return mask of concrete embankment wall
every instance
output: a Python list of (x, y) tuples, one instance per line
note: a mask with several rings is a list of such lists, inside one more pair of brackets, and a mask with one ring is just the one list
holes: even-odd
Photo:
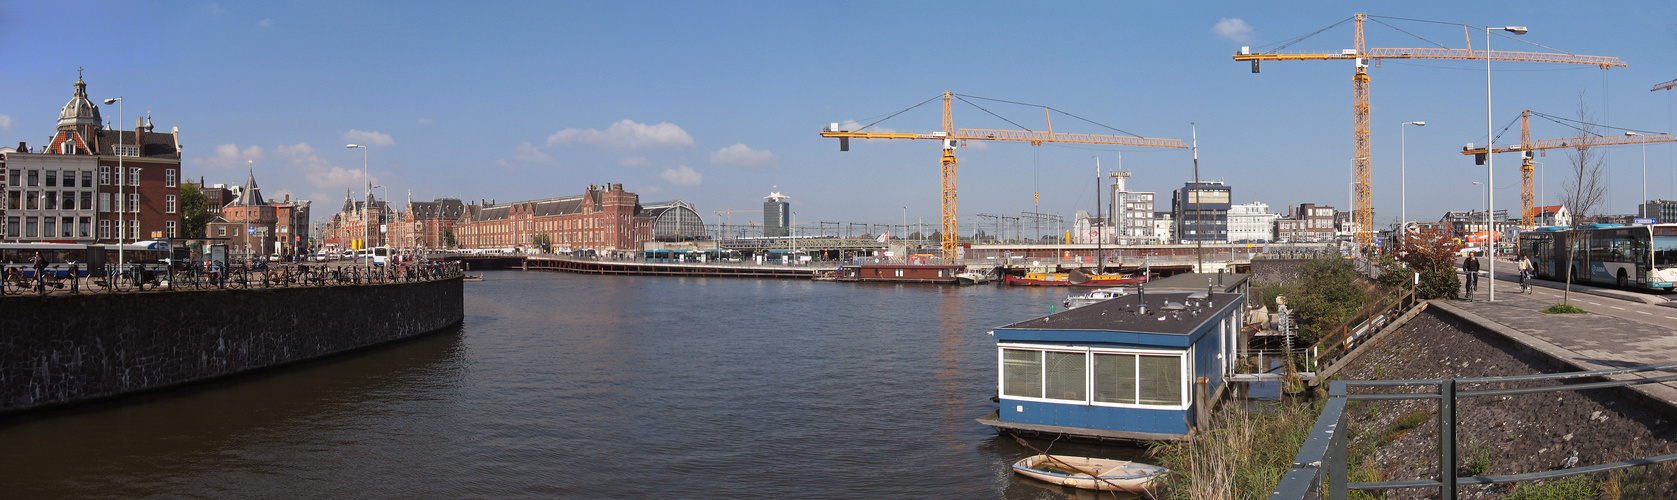
[(1251, 280), (1254, 286), (1263, 286), (1298, 282), (1300, 269), (1312, 259), (1254, 259), (1251, 263)]
[(430, 282), (329, 287), (33, 296), (0, 297), (0, 414), (104, 398), (189, 383), (321, 357), (431, 332), (459, 323), (463, 317), (463, 280), (457, 278)]

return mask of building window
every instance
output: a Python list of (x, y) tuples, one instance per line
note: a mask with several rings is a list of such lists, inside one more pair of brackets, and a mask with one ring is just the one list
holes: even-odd
[(108, 212), (112, 211), (111, 202), (111, 193), (105, 193), (101, 192), (99, 195), (99, 211), (104, 212)]
[(10, 169), (8, 172), (8, 186), (19, 186), (22, 180), (21, 175), (21, 169)]
[(87, 217), (81, 217), (79, 220), (79, 237), (84, 238), (88, 238), (90, 235), (90, 228), (91, 218)]
[(172, 220), (169, 221), (166, 221), (166, 233), (167, 237), (172, 238), (177, 238), (177, 222)]
[(35, 170), (28, 170), (27, 173), (27, 186), (32, 187), (39, 186), (39, 171)]
[(38, 231), (38, 217), (26, 217), (25, 220), (24, 237), (29, 238), (37, 237)]
[(67, 191), (62, 193), (63, 210), (76, 210), (76, 193)]
[(40, 210), (40, 194), (36, 191), (29, 191), (25, 193), (25, 205), (27, 210)]
[(139, 198), (138, 193), (130, 193), (128, 201), (128, 207), (127, 211), (137, 213), (139, 206)]
[(20, 228), (21, 218), (16, 216), (7, 217), (5, 232), (5, 236), (15, 238), (20, 236)]
[(110, 238), (110, 220), (100, 220), (98, 224), (98, 239), (105, 240)]
[(140, 156), (140, 147), (137, 145), (117, 145), (113, 148), (116, 156), (135, 157)]
[(111, 171), (109, 166), (99, 166), (99, 185), (110, 185), (110, 175)]
[(127, 182), (129, 186), (139, 186), (140, 176), (140, 167), (128, 167), (128, 173)]
[(217, 237), (226, 237), (226, 226), (217, 226)]
[(45, 172), (45, 187), (57, 187), (57, 182), (58, 172), (49, 170)]
[(136, 219), (129, 221), (129, 231), (128, 238), (137, 240), (140, 236), (141, 232), (140, 227), (140, 221)]
[(93, 192), (90, 191), (80, 192), (80, 206), (82, 210), (89, 210), (93, 208), (92, 202), (93, 198), (92, 199)]
[(177, 169), (165, 169), (165, 177), (166, 187), (177, 187)]
[(176, 195), (170, 194), (166, 196), (165, 204), (166, 206), (166, 212), (171, 214), (176, 213)]
[(91, 171), (81, 171), (80, 175), (81, 177), (81, 187), (88, 188), (93, 187), (93, 179)]
[(6, 205), (8, 210), (17, 210), (21, 209), (21, 201), (23, 197), (21, 191), (9, 191), (7, 194), (7, 201)]
[(71, 217), (63, 217), (60, 221), (60, 231), (63, 238), (73, 238), (75, 218)]

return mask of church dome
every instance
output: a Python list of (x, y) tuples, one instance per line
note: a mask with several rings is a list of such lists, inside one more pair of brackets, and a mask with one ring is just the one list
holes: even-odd
[(73, 97), (62, 109), (58, 122), (58, 128), (62, 129), (87, 125), (91, 125), (97, 128), (101, 126), (102, 121), (99, 110), (87, 97), (86, 84), (79, 76), (75, 86), (75, 92)]

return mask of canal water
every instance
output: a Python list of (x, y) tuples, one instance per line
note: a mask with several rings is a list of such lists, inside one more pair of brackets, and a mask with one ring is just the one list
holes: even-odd
[[(990, 328), (1048, 313), (1068, 293), (1064, 289), (847, 284), (786, 280), (601, 276), (510, 271), (489, 273), (485, 282), (466, 283), (466, 318), (460, 327), (397, 344), (204, 385), (0, 421), (0, 496), (13, 498), (294, 497), (1041, 498), (1091, 497), (1012, 475), (1008, 465), (1033, 452), (973, 420), (995, 409), (995, 354)], [(1142, 449), (1031, 440), (1055, 453), (1137, 459)]]

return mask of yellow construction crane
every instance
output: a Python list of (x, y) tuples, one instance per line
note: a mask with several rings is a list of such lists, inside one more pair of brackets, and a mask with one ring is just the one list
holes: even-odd
[[(841, 130), (838, 123), (833, 123), (820, 132), (822, 137), (840, 138), (840, 151), (848, 151), (849, 138), (876, 139), (936, 139), (942, 142), (941, 251), (945, 262), (953, 262), (958, 241), (956, 183), (957, 161), (952, 151), (970, 140), (1018, 141), (1038, 145), (1048, 142), (1179, 148), (1188, 148), (1181, 140), (1112, 135), (1060, 133), (1052, 131), (1051, 116), (1046, 131), (979, 129), (955, 129), (951, 113), (952, 93), (944, 91), (942, 131), (926, 133), (890, 133)], [(1045, 106), (1045, 115), (1049, 112)]]
[(1657, 85), (1650, 89), (1650, 91), (1668, 90), (1677, 87), (1677, 80), (1674, 80), (1666, 82)]
[[(1355, 60), (1355, 72), (1353, 77), (1354, 149), (1353, 161), (1355, 166), (1353, 219), (1357, 243), (1365, 245), (1372, 242), (1372, 213), (1370, 182), (1370, 125), (1369, 78), (1367, 69), (1371, 60), (1390, 59), (1446, 59), (1516, 61), (1584, 64), (1592, 64), (1605, 68), (1626, 65), (1616, 57), (1532, 52), (1472, 50), (1471, 44), (1473, 28), (1463, 25), (1468, 41), (1467, 49), (1435, 48), (1367, 48), (1364, 42), (1364, 20), (1369, 17), (1364, 12), (1353, 15), (1354, 25), (1353, 48), (1334, 53), (1298, 54), (1268, 53), (1253, 53), (1245, 46), (1233, 56), (1236, 61), (1252, 61), (1252, 73), (1258, 73), (1260, 61), (1313, 60)], [(1508, 27), (1515, 33), (1525, 33), (1524, 27)]]
[[(1530, 132), (1529, 119), (1533, 112), (1529, 110), (1523, 110), (1521, 114), (1521, 131), (1520, 144), (1495, 149), (1495, 153), (1516, 152), (1527, 152), (1522, 154), (1521, 177), (1522, 227), (1530, 228), (1535, 226), (1534, 182), (1533, 152), (1551, 149), (1568, 148), (1580, 149), (1590, 147), (1671, 142), (1677, 142), (1677, 137), (1669, 133), (1647, 134), (1628, 132), (1622, 135), (1601, 135), (1532, 141)], [(1464, 147), (1461, 152), (1465, 155), (1486, 155), (1486, 147), (1468, 148)], [(1483, 164), (1483, 158), (1478, 162)]]

